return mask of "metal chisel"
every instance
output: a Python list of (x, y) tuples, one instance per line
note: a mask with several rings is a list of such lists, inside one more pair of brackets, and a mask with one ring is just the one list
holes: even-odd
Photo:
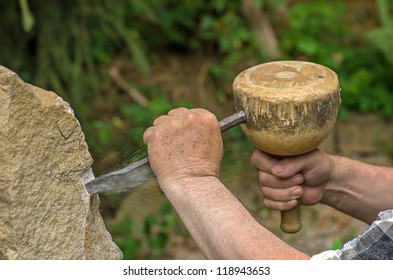
[[(86, 189), (89, 194), (104, 193), (119, 193), (128, 191), (133, 188), (145, 185), (149, 180), (153, 180), (155, 177), (150, 167), (148, 156), (142, 159), (115, 170), (106, 173), (96, 178), (85, 184)], [(220, 121), (220, 125), (221, 133), (237, 125), (246, 121), (246, 117), (244, 111), (240, 111)]]

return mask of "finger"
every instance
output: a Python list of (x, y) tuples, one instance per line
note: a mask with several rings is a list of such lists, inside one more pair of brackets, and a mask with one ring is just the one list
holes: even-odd
[(180, 108), (176, 108), (171, 110), (166, 114), (169, 116), (174, 116), (172, 115), (183, 113), (189, 111), (187, 108), (183, 107), (178, 107)]
[(293, 186), (302, 184), (304, 181), (302, 174), (296, 174), (292, 177), (288, 178), (279, 178), (275, 176), (265, 172), (258, 172), (258, 176), (260, 184), (264, 186), (268, 186), (272, 188), (282, 189), (291, 187)]
[(257, 149), (252, 153), (251, 160), (252, 165), (253, 165), (259, 170), (264, 172), (271, 173), (271, 168), (280, 160), (262, 151)]
[(263, 200), (265, 207), (266, 207), (271, 209), (283, 211), (292, 209), (293, 208), (299, 203), (296, 199), (284, 202), (280, 202), (272, 200), (266, 199)]
[(152, 127), (148, 127), (150, 128), (146, 129), (143, 135), (143, 141), (145, 144), (146, 145), (147, 145), (149, 140), (153, 133), (153, 129), (155, 128)]
[(278, 177), (283, 178), (293, 177), (296, 173), (303, 172), (312, 168), (315, 164), (315, 160), (316, 150), (302, 155), (284, 157), (284, 159), (277, 161), (271, 168), (272, 174)]
[(160, 116), (154, 120), (153, 125), (154, 126), (155, 126), (167, 120), (168, 120), (169, 116), (165, 115), (161, 116)]
[(290, 188), (284, 189), (276, 189), (264, 186), (262, 186), (261, 189), (264, 198), (267, 199), (279, 202), (285, 202), (300, 198), (303, 196), (304, 192), (303, 188), (300, 186), (294, 186)]
[(202, 115), (208, 117), (212, 117), (216, 119), (215, 115), (211, 112), (205, 109), (201, 108), (193, 108), (189, 110), (189, 111), (199, 115)]
[(190, 113), (191, 112), (201, 118), (207, 123), (210, 125), (211, 124), (215, 124), (218, 129), (219, 127), (219, 122), (217, 118), (214, 114), (207, 110), (202, 108), (193, 108), (195, 109), (190, 109)]

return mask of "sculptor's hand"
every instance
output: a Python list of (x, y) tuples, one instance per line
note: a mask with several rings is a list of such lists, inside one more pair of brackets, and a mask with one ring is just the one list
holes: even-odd
[(154, 122), (152, 127), (148, 128), (145, 132), (143, 137), (144, 141), (148, 148), (149, 159), (151, 167), (157, 178), (161, 186), (186, 177), (198, 177), (213, 176), (218, 177), (223, 151), (223, 147), (220, 130), (219, 123), (214, 115), (208, 111), (203, 109), (193, 109), (179, 108), (171, 111), (166, 115), (158, 117)]
[(332, 177), (334, 166), (334, 161), (331, 156), (321, 150), (317, 149), (313, 151), (303, 155), (287, 157), (281, 160), (275, 158), (259, 150), (254, 151), (251, 158), (251, 162), (258, 170), (258, 174), (262, 192), (264, 197), (264, 203), (266, 207), (278, 210), (287, 210), (293, 208), (297, 203), (298, 198), (303, 205), (313, 205), (319, 203), (323, 197), (326, 185)]

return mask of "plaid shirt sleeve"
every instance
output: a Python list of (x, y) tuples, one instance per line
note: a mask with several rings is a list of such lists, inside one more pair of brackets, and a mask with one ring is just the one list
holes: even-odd
[(391, 210), (387, 210), (379, 213), (377, 220), (373, 222), (369, 229), (361, 235), (345, 244), (340, 250), (329, 250), (311, 257), (312, 260), (393, 260), (393, 209)]

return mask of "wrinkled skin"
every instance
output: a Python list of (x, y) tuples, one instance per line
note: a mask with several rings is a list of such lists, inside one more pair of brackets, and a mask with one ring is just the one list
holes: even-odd
[(186, 177), (201, 177), (209, 176), (218, 177), (223, 153), (223, 146), (219, 124), (215, 116), (206, 110), (200, 109), (193, 109), (179, 108), (171, 111), (166, 115), (158, 117), (154, 122), (152, 127), (146, 130), (144, 137), (144, 142), (148, 144), (148, 152), (151, 166), (161, 185)]
[(304, 155), (287, 157), (281, 160), (279, 160), (259, 150), (254, 151), (251, 158), (251, 162), (258, 170), (258, 175), (264, 199), (265, 206), (277, 210), (287, 210), (295, 207), (298, 198), (303, 205), (313, 205), (321, 202), (327, 184), (331, 178), (334, 167), (334, 160), (323, 151), (317, 149)]

